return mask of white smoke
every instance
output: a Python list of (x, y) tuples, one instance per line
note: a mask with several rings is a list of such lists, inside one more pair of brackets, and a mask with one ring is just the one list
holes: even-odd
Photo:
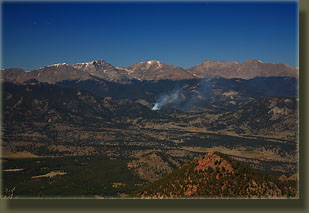
[(170, 94), (165, 94), (160, 96), (158, 100), (151, 109), (151, 110), (156, 111), (156, 110), (160, 110), (165, 104), (174, 102), (178, 101), (180, 94), (179, 96), (179, 92), (178, 90), (174, 92), (173, 92)]
[(160, 110), (160, 106), (159, 103), (155, 103), (151, 110), (156, 111), (156, 110)]
[(213, 91), (212, 84), (209, 83), (209, 79), (199, 79), (188, 83), (184, 82), (185, 84), (176, 85), (174, 89), (168, 92), (162, 93), (151, 108), (154, 111), (161, 110), (164, 105), (168, 104), (169, 107), (180, 110), (185, 111), (189, 111), (199, 109), (200, 107), (207, 106), (211, 96), (214, 94)]

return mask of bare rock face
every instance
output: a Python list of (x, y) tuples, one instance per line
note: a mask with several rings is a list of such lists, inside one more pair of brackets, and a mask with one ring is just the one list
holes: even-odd
[(114, 82), (123, 83), (128, 83), (131, 79), (157, 81), (160, 80), (180, 80), (198, 78), (212, 78), (216, 77), (231, 78), (239, 78), (248, 79), (256, 77), (284, 76), (291, 77), (298, 77), (298, 70), (299, 69), (282, 64), (268, 63), (264, 63), (258, 60), (248, 60), (242, 63), (232, 62), (204, 61), (204, 62), (187, 70), (173, 65), (168, 65), (156, 60), (152, 60), (135, 64), (130, 66), (127, 68), (115, 67), (103, 60), (98, 60), (94, 61), (75, 64), (71, 66), (65, 63), (61, 63), (48, 66), (27, 72), (19, 68), (3, 69), (2, 72), (4, 80), (20, 83), (33, 79), (43, 82), (54, 83), (66, 80), (85, 80), (93, 77), (97, 77), (103, 79)]
[(221, 171), (223, 170), (227, 173), (233, 173), (234, 171), (231, 164), (219, 156), (214, 153), (216, 152), (210, 152), (204, 156), (204, 158), (198, 160), (198, 165), (196, 166), (194, 170), (197, 171), (202, 171), (207, 170), (210, 166), (213, 170), (217, 170), (217, 169)]
[(272, 63), (264, 63), (258, 60), (247, 60), (243, 63), (231, 62), (227, 62), (209, 61), (207, 60), (198, 65), (187, 70), (197, 77), (202, 78), (212, 78), (217, 76), (227, 78), (239, 78), (248, 79), (256, 77), (284, 76), (291, 77), (298, 77), (298, 68), (288, 66), (284, 64)]
[(142, 198), (190, 198), (194, 197), (199, 198), (268, 198), (278, 198), (297, 197), (296, 181), (285, 181), (287, 177), (281, 177), (281, 178), (269, 175), (233, 159), (219, 152), (210, 152), (201, 159), (196, 159), (175, 170), (168, 175), (160, 179), (137, 191), (135, 195)]
[(62, 64), (56, 64), (34, 70), (35, 71), (26, 72), (28, 80), (29, 79), (35, 79), (41, 82), (47, 82), (53, 84), (57, 82), (63, 81), (66, 80), (85, 80), (90, 78), (91, 76), (87, 73), (85, 73), (79, 70), (74, 69), (73, 67), (65, 63), (60, 63)]
[(299, 179), (299, 174), (294, 174), (289, 177), (288, 178), (284, 175), (280, 176), (279, 179), (279, 180), (284, 182), (285, 181), (298, 181)]
[(121, 83), (129, 81), (128, 73), (126, 69), (120, 69), (116, 68), (102, 60), (97, 61), (93, 61), (85, 63), (81, 63), (72, 65), (72, 66), (65, 63), (54, 64), (34, 70), (26, 72), (22, 69), (18, 68), (6, 69), (2, 70), (3, 78), (5, 81), (9, 81), (17, 83), (22, 83), (31, 80), (36, 80), (40, 82), (46, 82), (52, 84), (63, 81), (81, 80), (85, 80), (97, 77), (109, 81)]
[(234, 74), (232, 74), (236, 72), (238, 65), (238, 63), (236, 62), (223, 62), (211, 61), (207, 60), (187, 70), (190, 72), (195, 76), (199, 78), (205, 78), (222, 77), (233, 76), (231, 75), (238, 76)]
[(194, 77), (191, 73), (184, 69), (173, 65), (168, 65), (155, 60), (150, 60), (150, 61), (138, 63), (130, 66), (129, 65), (128, 70), (131, 70), (130, 76), (137, 79), (142, 80), (152, 80), (156, 81), (161, 80), (180, 80), (194, 78)]
[(129, 79), (128, 73), (126, 69), (116, 68), (111, 65), (103, 60), (96, 60), (98, 61), (94, 61), (83, 63), (74, 64), (72, 67), (83, 72), (88, 74), (92, 76), (98, 77), (109, 81), (116, 82), (120, 82), (128, 81)]
[(294, 174), (287, 179), (289, 180), (294, 180), (295, 181), (299, 179), (299, 174)]
[(287, 177), (284, 175), (283, 175), (279, 177), (279, 180), (282, 181), (287, 181)]
[(16, 83), (19, 83), (24, 81), (26, 74), (24, 70), (20, 68), (10, 68), (8, 69), (2, 69), (1, 72), (2, 76), (1, 76), (4, 81), (8, 81)]
[(70, 65), (63, 63), (56, 64), (44, 67), (31, 71), (26, 72), (22, 69), (18, 68), (2, 69), (2, 75), (4, 80), (13, 82), (20, 83), (34, 79), (41, 82), (54, 83), (67, 80), (85, 80), (93, 78), (100, 78), (108, 81), (120, 83), (129, 83), (132, 79), (152, 81), (165, 80), (179, 80), (199, 78), (213, 78), (217, 77), (250, 79), (256, 77), (270, 77), (275, 76), (298, 77), (298, 68), (288, 66), (284, 64), (268, 63), (264, 63), (258, 60), (248, 60), (242, 63), (234, 62), (205, 61), (202, 63), (187, 70), (173, 65), (168, 65), (156, 60), (152, 60), (135, 64), (130, 66), (127, 68), (115, 67), (103, 60), (97, 60), (89, 62)]
[(44, 67), (34, 70), (26, 72), (23, 70), (18, 68), (2, 70), (3, 78), (5, 81), (9, 81), (17, 83), (22, 83), (31, 80), (36, 80), (40, 82), (44, 82), (52, 84), (62, 81), (67, 80), (85, 80), (90, 78), (91, 76), (87, 73), (75, 69), (71, 66), (65, 63), (61, 63), (59, 64), (55, 64)]

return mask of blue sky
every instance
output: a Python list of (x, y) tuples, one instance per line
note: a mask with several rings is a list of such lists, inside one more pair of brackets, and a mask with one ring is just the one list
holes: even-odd
[(298, 44), (297, 3), (206, 3), (104, 3), (2, 3), (2, 68), (19, 67), (30, 70), (47, 65), (64, 62), (71, 64), (88, 61), (102, 59), (116, 66), (126, 67), (138, 62), (154, 59), (181, 67), (188, 68), (200, 63), (205, 60), (228, 61), (235, 61), (242, 62), (248, 59), (258, 59), (266, 62), (283, 63), (293, 66), (298, 66)]

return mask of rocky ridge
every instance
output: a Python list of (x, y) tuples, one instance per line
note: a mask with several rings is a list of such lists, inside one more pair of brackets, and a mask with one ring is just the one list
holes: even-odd
[(65, 63), (61, 63), (52, 65), (25, 72), (22, 68), (16, 68), (2, 69), (2, 76), (3, 80), (21, 83), (34, 79), (41, 82), (45, 82), (53, 84), (57, 82), (68, 80), (84, 80), (98, 78), (113, 82), (128, 84), (131, 80), (148, 81), (171, 80), (178, 80), (221, 77), (226, 78), (235, 78), (250, 79), (256, 77), (268, 77), (275, 76), (298, 77), (298, 68), (289, 66), (284, 64), (272, 63), (264, 63), (258, 60), (248, 60), (242, 63), (234, 62), (227, 62), (211, 61), (207, 60), (196, 66), (186, 69), (172, 65), (165, 64), (156, 60), (151, 60), (134, 64), (126, 68), (120, 67), (115, 67), (103, 60), (94, 60), (94, 61), (70, 65)]
[(194, 75), (200, 78), (212, 78), (217, 76), (227, 78), (235, 78), (250, 79), (256, 77), (284, 76), (291, 77), (298, 77), (298, 68), (289, 66), (284, 64), (274, 63), (265, 63), (259, 60), (247, 60), (243, 63), (233, 62), (224, 62), (212, 61), (206, 60), (200, 64), (187, 70)]
[(196, 159), (175, 170), (168, 175), (135, 192), (134, 196), (145, 198), (190, 198), (194, 197), (205, 198), (231, 198), (235, 197), (242, 198), (286, 198), (297, 197), (296, 181), (292, 180), (294, 178), (280, 178), (269, 175), (240, 162), (232, 159), (226, 155), (218, 152), (209, 152), (201, 159)]

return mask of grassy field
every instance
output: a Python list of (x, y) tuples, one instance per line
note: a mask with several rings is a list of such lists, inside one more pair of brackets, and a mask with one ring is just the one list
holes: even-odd
[(83, 197), (87, 198), (100, 197), (124, 197), (146, 183), (135, 176), (132, 173), (127, 167), (127, 160), (119, 159), (114, 159), (95, 157), (68, 157), (46, 158), (10, 159), (3, 159), (3, 176), (2, 195), (5, 189), (13, 189), (15, 186), (14, 196), (19, 197)]

